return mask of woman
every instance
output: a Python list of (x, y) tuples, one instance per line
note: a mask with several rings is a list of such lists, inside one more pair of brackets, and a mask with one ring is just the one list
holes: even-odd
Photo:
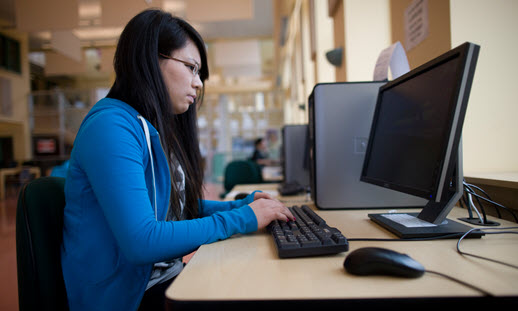
[(75, 140), (65, 185), (66, 205), (64, 216), (62, 255), (63, 272), (70, 308), (74, 310), (129, 310), (146, 309), (148, 299), (163, 307), (163, 291), (183, 267), (181, 257), (197, 249), (200, 245), (227, 238), (237, 233), (248, 233), (263, 228), (274, 219), (293, 220), (293, 216), (286, 207), (266, 194), (255, 192), (242, 200), (229, 202), (202, 201), (203, 174), (196, 127), (196, 106), (203, 98), (203, 83), (209, 76), (204, 42), (198, 33), (186, 22), (160, 10), (146, 10), (137, 15), (128, 23), (120, 37), (114, 59), (116, 79), (107, 97), (99, 101), (84, 119)]

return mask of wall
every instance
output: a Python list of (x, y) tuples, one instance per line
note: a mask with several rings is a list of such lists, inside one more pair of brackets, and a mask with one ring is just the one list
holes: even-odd
[(22, 34), (14, 31), (6, 31), (2, 30), (1, 33), (20, 42), (21, 64), (21, 74), (16, 73), (0, 69), (0, 77), (9, 80), (11, 84), (12, 116), (4, 116), (0, 115), (0, 136), (13, 136), (13, 147), (14, 159), (18, 161), (23, 161), (31, 158), (31, 144), (28, 120), (28, 97), (30, 90), (29, 64), (27, 59), (28, 55), (28, 38), (26, 34)]
[(335, 69), (327, 60), (325, 56), (326, 52), (334, 48), (333, 35), (333, 21), (328, 12), (328, 3), (325, 1), (317, 0), (313, 0), (313, 7), (315, 22), (315, 77), (315, 83), (330, 82), (335, 82)]
[(380, 52), (391, 44), (390, 29), (390, 8), (388, 0), (373, 0), (369, 1), (355, 0), (338, 0), (334, 1), (329, 1), (329, 14), (333, 17), (334, 33), (334, 47), (344, 47), (342, 64), (336, 68), (336, 81), (372, 81), (375, 65)]
[(451, 0), (451, 29), (452, 47), (467, 41), (480, 45), (480, 52), (466, 117), (463, 134), (464, 168), (465, 175), (482, 172), (503, 172), (518, 171), (518, 162), (517, 158), (518, 150), (518, 123), (516, 119), (518, 112), (518, 102), (516, 94), (516, 74), (518, 70), (518, 63), (516, 59), (518, 48), (518, 37), (516, 33), (518, 26), (518, 1), (512, 0), (496, 0), (492, 1), (478, 0)]
[(450, 0), (428, 0), (428, 7), (429, 33), (425, 40), (411, 50), (407, 50), (405, 45), (404, 16), (405, 10), (414, 0), (390, 0), (390, 6), (391, 32), (392, 42), (400, 41), (405, 48), (409, 63), (411, 69), (415, 68), (424, 63), (442, 54), (451, 49), (450, 14)]
[(345, 66), (347, 81), (372, 81), (375, 65), (380, 52), (387, 47), (391, 45), (390, 36), (390, 23), (389, 0), (372, 0), (368, 1), (358, 0), (345, 0), (345, 39), (346, 47), (345, 54), (346, 66)]

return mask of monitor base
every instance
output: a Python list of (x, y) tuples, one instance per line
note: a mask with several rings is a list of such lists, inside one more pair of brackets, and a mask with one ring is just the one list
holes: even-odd
[[(385, 217), (385, 215), (394, 215), (389, 213), (383, 214), (368, 214), (368, 217), (374, 222), (402, 239), (411, 239), (442, 238), (440, 237), (449, 238), (460, 238), (465, 233), (473, 228), (455, 221), (447, 219), (440, 225), (427, 226), (409, 227)], [(476, 231), (470, 234), (465, 238), (479, 238), (483, 236), (483, 233)], [(418, 213), (404, 213), (404, 215), (409, 215), (417, 218)]]

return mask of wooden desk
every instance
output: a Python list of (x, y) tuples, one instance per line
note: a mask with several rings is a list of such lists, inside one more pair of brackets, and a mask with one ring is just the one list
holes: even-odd
[(282, 173), (282, 167), (278, 166), (266, 166), (262, 168), (262, 176), (264, 181), (269, 182), (281, 182), (283, 178)]
[[(265, 230), (247, 235), (237, 235), (229, 239), (200, 247), (183, 271), (166, 291), (169, 310), (214, 308), (227, 310), (260, 307), (292, 307), (296, 305), (321, 309), (325, 307), (347, 306), (364, 310), (370, 307), (380, 307), (386, 309), (388, 304), (398, 304), (398, 309), (415, 308), (415, 303), (427, 303), (427, 306), (448, 305), (459, 303), (477, 306), (489, 306), (493, 307), (507, 305), (518, 306), (518, 270), (486, 261), (460, 255), (456, 250), (457, 240), (368, 242), (350, 241), (349, 252), (330, 256), (287, 259), (278, 259), (272, 238)], [(344, 258), (351, 251), (365, 246), (377, 246), (392, 249), (409, 255), (424, 265), (426, 269), (437, 271), (478, 286), (498, 296), (497, 300), (484, 298), (478, 292), (439, 276), (427, 274), (417, 279), (406, 279), (380, 276), (358, 277), (346, 273), (343, 267)], [(372, 211), (362, 210), (340, 211), (320, 211), (316, 212), (323, 216), (329, 225), (339, 228), (348, 239), (361, 238), (395, 238), (391, 234), (368, 219), (367, 214)], [(516, 265), (518, 261), (518, 235), (487, 235), (481, 239), (463, 240), (461, 246), (462, 250), (505, 261)], [(466, 217), (466, 211), (456, 207), (448, 218)], [(506, 226), (518, 226), (512, 223), (498, 220)], [(238, 191), (252, 190), (244, 186), (239, 186)]]
[(468, 174), (464, 177), (468, 182), (503, 187), (518, 189), (518, 172), (501, 172), (497, 173), (475, 173)]

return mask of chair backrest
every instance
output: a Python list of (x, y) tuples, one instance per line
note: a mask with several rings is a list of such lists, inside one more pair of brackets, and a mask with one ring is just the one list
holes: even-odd
[(62, 240), (63, 214), (65, 205), (64, 186), (65, 179), (60, 177), (41, 177), (25, 185), (20, 192), (18, 201), (16, 219), (16, 240), (19, 310), (68, 310), (66, 292), (61, 267), (60, 249)]
[(224, 187), (227, 192), (231, 190), (235, 185), (240, 184), (253, 184), (262, 183), (263, 181), (260, 168), (255, 162), (248, 160), (236, 160), (231, 162), (225, 167), (224, 183)]

